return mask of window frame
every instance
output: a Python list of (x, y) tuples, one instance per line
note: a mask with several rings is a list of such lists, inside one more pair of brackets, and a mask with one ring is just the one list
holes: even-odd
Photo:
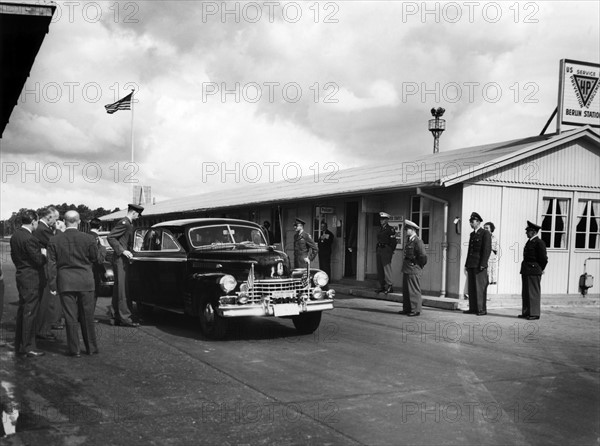
[[(591, 214), (593, 203), (598, 203), (598, 207), (600, 207), (600, 200), (598, 199), (586, 197), (577, 197), (577, 205), (581, 202), (586, 203), (586, 207), (583, 208), (587, 211), (587, 215), (579, 215), (579, 210), (574, 216), (574, 250), (581, 252), (589, 252), (600, 251), (600, 226), (597, 232), (591, 233), (591, 226), (592, 218), (600, 218), (600, 215), (595, 216), (591, 216)], [(577, 231), (578, 219), (581, 218), (586, 218), (586, 227), (584, 232), (580, 231)], [(593, 234), (597, 237), (596, 242), (598, 246), (597, 248), (593, 248), (589, 247), (590, 236)], [(585, 238), (584, 243), (584, 247), (577, 247), (577, 235), (583, 234)]]
[[(562, 251), (569, 251), (570, 247), (571, 225), (571, 210), (572, 198), (553, 194), (554, 195), (542, 195), (541, 206), (540, 220), (542, 227), (539, 234), (539, 238), (545, 242), (547, 250)], [(562, 231), (558, 231), (559, 234), (563, 234), (564, 246), (562, 247), (555, 247), (557, 230), (556, 232), (556, 221), (557, 217), (564, 218), (565, 227)], [(558, 201), (566, 201), (567, 210), (561, 209), (561, 214), (557, 214), (556, 212)], [(550, 230), (544, 230), (543, 225), (544, 220), (547, 216), (551, 218), (551, 223)], [(552, 200), (552, 205), (551, 214), (546, 213), (547, 206), (545, 204), (545, 200)], [(550, 234), (549, 244), (544, 240), (544, 234)]]
[[(432, 211), (432, 204), (431, 200), (425, 197), (418, 195), (412, 195), (410, 198), (410, 220), (417, 224), (421, 229), (417, 230), (419, 238), (423, 241), (426, 248), (428, 248), (431, 242), (431, 233), (432, 229), (431, 225), (432, 221), (431, 217)], [(415, 212), (413, 205), (415, 198), (419, 199), (419, 210)], [(423, 215), (427, 214), (428, 218), (428, 226), (423, 226)], [(427, 231), (427, 240), (424, 239), (423, 235), (423, 231)], [(418, 219), (414, 220), (414, 214), (418, 214)]]

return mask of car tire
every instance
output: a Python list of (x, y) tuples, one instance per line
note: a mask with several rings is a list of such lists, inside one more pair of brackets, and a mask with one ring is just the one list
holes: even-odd
[(298, 332), (302, 334), (311, 334), (319, 327), (321, 319), (322, 312), (320, 311), (318, 312), (304, 313), (299, 315), (292, 318), (294, 325)]
[(199, 314), (200, 326), (202, 333), (207, 337), (215, 340), (222, 339), (226, 336), (228, 328), (228, 320), (217, 314), (215, 302), (205, 297), (200, 298), (198, 312)]

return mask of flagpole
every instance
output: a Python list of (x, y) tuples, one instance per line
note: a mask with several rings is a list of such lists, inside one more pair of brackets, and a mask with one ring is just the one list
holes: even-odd
[[(133, 163), (134, 165), (134, 95), (135, 89), (132, 89), (131, 106), (131, 158), (132, 168), (134, 168)], [(134, 196), (135, 184), (136, 183), (132, 182), (132, 187), (131, 194), (132, 192), (132, 197)], [(137, 202), (133, 203), (136, 204), (140, 204)], [(133, 171), (135, 172), (135, 168)]]

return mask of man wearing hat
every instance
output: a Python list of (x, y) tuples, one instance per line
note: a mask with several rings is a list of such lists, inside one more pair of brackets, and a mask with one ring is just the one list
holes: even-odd
[(393, 292), (392, 273), (391, 261), (397, 242), (395, 232), (395, 230), (388, 224), (390, 216), (387, 212), (380, 212), (380, 221), (381, 225), (377, 234), (377, 240), (376, 255), (378, 279), (380, 286), (381, 287), (375, 291), (387, 293)]
[(408, 219), (404, 221), (407, 236), (407, 240), (404, 251), (404, 258), (402, 267), (403, 279), (403, 310), (401, 313), (411, 317), (420, 315), (422, 302), (420, 283), (420, 279), (423, 268), (427, 262), (427, 257), (424, 244), (418, 236), (416, 231), (420, 229), (418, 225)]
[(112, 303), (114, 314), (115, 325), (136, 327), (140, 325), (132, 320), (132, 307), (131, 298), (128, 294), (127, 276), (129, 265), (129, 260), (134, 256), (131, 252), (133, 247), (134, 231), (132, 222), (140, 216), (144, 209), (141, 205), (129, 204), (126, 217), (120, 220), (111, 231), (107, 237), (107, 241), (114, 250), (113, 261), (114, 279)]
[(548, 261), (546, 246), (544, 242), (537, 235), (541, 227), (527, 220), (526, 232), (528, 239), (523, 250), (523, 260), (521, 266), (520, 273), (522, 277), (522, 313), (517, 317), (529, 320), (536, 320), (540, 318), (541, 278)]
[(315, 259), (318, 253), (318, 246), (312, 239), (310, 235), (303, 230), (305, 223), (305, 221), (299, 218), (295, 218), (294, 228), (296, 232), (294, 236), (294, 263), (296, 268), (306, 268), (309, 262)]
[(469, 297), (469, 310), (462, 312), (476, 314), (480, 316), (487, 314), (486, 302), (487, 298), (487, 289), (488, 283), (487, 268), (489, 257), (491, 253), (491, 233), (481, 227), (482, 219), (478, 212), (473, 212), (470, 217), (469, 222), (473, 230), (470, 235), (467, 257), (465, 265), (467, 270)]

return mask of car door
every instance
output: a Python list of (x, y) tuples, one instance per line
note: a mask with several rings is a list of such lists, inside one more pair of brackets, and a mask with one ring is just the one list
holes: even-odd
[(178, 241), (178, 234), (174, 234), (170, 229), (164, 228), (160, 235), (160, 256), (155, 263), (158, 267), (155, 272), (158, 278), (158, 293), (156, 297), (157, 305), (174, 310), (183, 311), (184, 305), (183, 297), (187, 271), (187, 253)]
[(156, 256), (156, 240), (159, 235), (157, 230), (153, 229), (137, 229), (135, 232), (135, 241), (132, 252), (133, 257), (130, 261), (129, 270), (129, 290), (133, 300), (139, 304), (148, 304), (152, 305), (156, 304), (157, 289), (158, 285), (157, 268), (157, 264), (153, 261)]

